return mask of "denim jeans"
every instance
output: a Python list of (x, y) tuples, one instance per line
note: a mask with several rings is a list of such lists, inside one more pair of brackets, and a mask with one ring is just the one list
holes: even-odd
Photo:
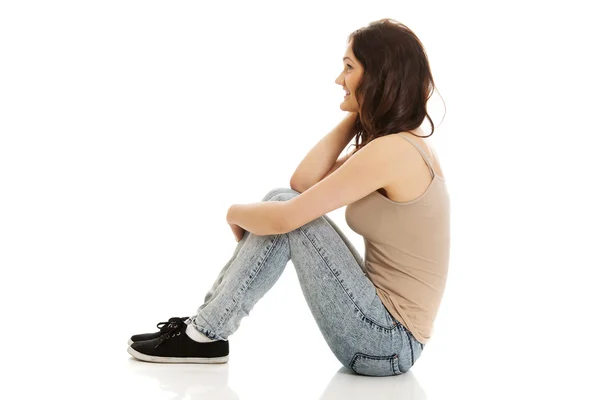
[[(355, 248), (328, 216), (324, 215), (286, 234), (257, 236), (246, 231), (236, 247), (232, 257), (223, 268), (191, 322), (195, 328), (212, 339), (225, 340), (238, 329), (241, 321), (279, 278), (290, 259), (295, 267), (301, 288), (313, 316), (326, 342), (338, 360), (345, 366), (360, 375), (381, 376), (399, 375), (409, 370), (421, 354), (423, 347), (406, 328), (389, 313), (378, 296), (373, 285), (364, 272), (364, 262)], [(269, 192), (261, 201), (286, 201), (300, 194), (291, 188), (277, 188)]]

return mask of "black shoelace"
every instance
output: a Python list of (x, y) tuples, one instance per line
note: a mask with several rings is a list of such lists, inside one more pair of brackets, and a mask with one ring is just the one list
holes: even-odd
[(158, 347), (160, 345), (165, 341), (173, 337), (181, 335), (183, 329), (187, 328), (187, 324), (185, 323), (184, 319), (175, 317), (177, 318), (172, 318), (172, 321), (162, 322), (158, 322), (157, 326), (162, 333), (159, 338), (160, 340), (154, 348)]

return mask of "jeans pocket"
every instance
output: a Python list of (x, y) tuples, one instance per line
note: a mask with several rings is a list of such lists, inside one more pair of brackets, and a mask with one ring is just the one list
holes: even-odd
[(390, 356), (374, 356), (361, 353), (356, 353), (350, 362), (350, 366), (353, 371), (360, 375), (375, 376), (385, 376), (400, 375), (402, 372), (399, 367), (398, 359), (398, 355), (394, 354)]

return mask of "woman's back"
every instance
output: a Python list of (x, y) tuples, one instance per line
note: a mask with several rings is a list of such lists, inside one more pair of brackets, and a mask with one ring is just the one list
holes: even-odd
[[(445, 288), (449, 263), (450, 241), (450, 200), (444, 177), (435, 170), (436, 165), (427, 150), (419, 140), (410, 134), (402, 134), (400, 140), (410, 142), (421, 159), (427, 176), (411, 171), (399, 171), (399, 181), (408, 179), (415, 182), (409, 200), (396, 201), (376, 191), (347, 206), (345, 215), (348, 226), (364, 238), (365, 252), (363, 269), (376, 287), (377, 293), (385, 307), (399, 321), (424, 345), (431, 337), (433, 326)], [(420, 164), (412, 159), (408, 164), (420, 169)]]
[[(402, 164), (397, 170), (397, 177), (394, 182), (379, 189), (379, 193), (391, 200), (398, 203), (405, 202), (409, 202), (421, 196), (427, 189), (433, 179), (430, 170), (418, 149), (413, 147), (414, 149), (409, 159), (401, 160)], [(441, 169), (440, 162), (435, 151), (426, 138), (420, 138), (406, 132), (401, 132), (396, 135), (406, 137), (420, 147), (429, 158), (436, 175), (443, 179), (445, 175)], [(417, 129), (413, 132), (420, 136), (426, 136), (422, 129)], [(404, 145), (405, 139), (399, 139), (399, 145)]]

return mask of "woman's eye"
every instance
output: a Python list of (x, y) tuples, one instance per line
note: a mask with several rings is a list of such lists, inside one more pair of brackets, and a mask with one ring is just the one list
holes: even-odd
[(348, 68), (349, 69), (353, 68), (349, 65), (347, 63), (346, 65)]

